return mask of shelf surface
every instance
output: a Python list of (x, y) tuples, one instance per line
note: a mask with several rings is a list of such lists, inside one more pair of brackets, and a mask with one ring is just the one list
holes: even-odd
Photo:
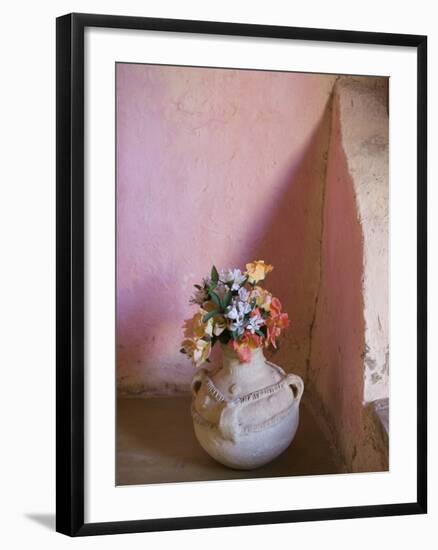
[(336, 453), (319, 427), (305, 403), (300, 405), (300, 424), (293, 442), (285, 452), (272, 462), (260, 468), (250, 471), (232, 470), (216, 462), (202, 449), (195, 438), (190, 411), (190, 396), (177, 397), (131, 398), (122, 398), (118, 400), (117, 445), (117, 485), (122, 485), (236, 479), (340, 473), (344, 471)]

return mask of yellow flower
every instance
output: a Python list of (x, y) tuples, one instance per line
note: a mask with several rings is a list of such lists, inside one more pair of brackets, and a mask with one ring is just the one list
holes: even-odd
[(219, 336), (227, 327), (227, 324), (225, 319), (221, 316), (214, 316), (213, 319), (213, 332), (215, 336)]
[(198, 367), (207, 360), (210, 354), (211, 350), (211, 343), (209, 340), (208, 342), (202, 339), (192, 338), (187, 338), (182, 342), (182, 346), (187, 355), (191, 358), (195, 366)]
[(272, 294), (268, 291), (259, 286), (255, 286), (250, 292), (249, 301), (256, 299), (256, 306), (269, 312), (272, 298)]
[(205, 323), (203, 322), (203, 318), (207, 312), (201, 309), (200, 311), (193, 316), (193, 318), (184, 321), (184, 336), (187, 338), (201, 338), (205, 336), (211, 337), (213, 333), (213, 321), (211, 318)]
[(256, 260), (256, 261), (246, 264), (246, 269), (247, 269), (246, 273), (248, 277), (248, 281), (251, 283), (256, 283), (261, 280), (265, 279), (266, 275), (273, 270), (273, 266), (269, 264), (265, 264), (264, 260)]

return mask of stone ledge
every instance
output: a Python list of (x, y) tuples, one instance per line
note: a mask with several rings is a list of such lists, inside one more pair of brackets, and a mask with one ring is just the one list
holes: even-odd
[(387, 398), (385, 399), (381, 399), (377, 400), (372, 403), (376, 414), (382, 425), (387, 435), (389, 435), (389, 399)]

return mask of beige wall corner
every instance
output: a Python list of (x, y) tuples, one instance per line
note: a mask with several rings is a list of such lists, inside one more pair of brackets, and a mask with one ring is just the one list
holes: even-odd
[(388, 98), (388, 78), (375, 78), (343, 77), (337, 81), (336, 90), (339, 106), (340, 137), (353, 187), (359, 219), (363, 235), (363, 288), (365, 335), (364, 364), (364, 401), (368, 402), (388, 397), (389, 353), (388, 284), (388, 247), (389, 243), (388, 224), (389, 197)]
[(341, 454), (348, 471), (380, 471), (388, 468), (388, 437), (373, 406), (366, 406), (369, 402), (388, 397), (388, 140), (388, 115), (386, 109), (386, 79), (340, 78), (335, 85), (322, 221), (321, 256), (321, 277), (311, 334), (307, 387), (321, 415), (330, 427), (335, 444)]

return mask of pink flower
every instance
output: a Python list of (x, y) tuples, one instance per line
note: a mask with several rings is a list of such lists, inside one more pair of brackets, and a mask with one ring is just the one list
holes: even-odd
[(241, 363), (247, 363), (250, 361), (251, 357), (251, 349), (246, 345), (242, 345), (242, 342), (232, 341), (232, 347), (233, 349), (236, 353)]
[(275, 317), (280, 314), (282, 309), (282, 305), (279, 299), (275, 297), (272, 297), (270, 307), (271, 317)]
[(270, 313), (270, 317), (266, 320), (267, 330), (267, 337), (265, 342), (265, 346), (268, 346), (270, 344), (275, 348), (277, 348), (276, 341), (280, 335), (282, 330), (289, 326), (289, 322), (288, 313), (281, 313), (282, 307), (281, 303), (279, 299), (274, 297), (271, 302)]
[(261, 346), (262, 340), (260, 336), (256, 334), (252, 334), (246, 331), (242, 338), (238, 341), (232, 341), (231, 346), (238, 356), (240, 363), (246, 363), (250, 361), (252, 349), (254, 349)]

